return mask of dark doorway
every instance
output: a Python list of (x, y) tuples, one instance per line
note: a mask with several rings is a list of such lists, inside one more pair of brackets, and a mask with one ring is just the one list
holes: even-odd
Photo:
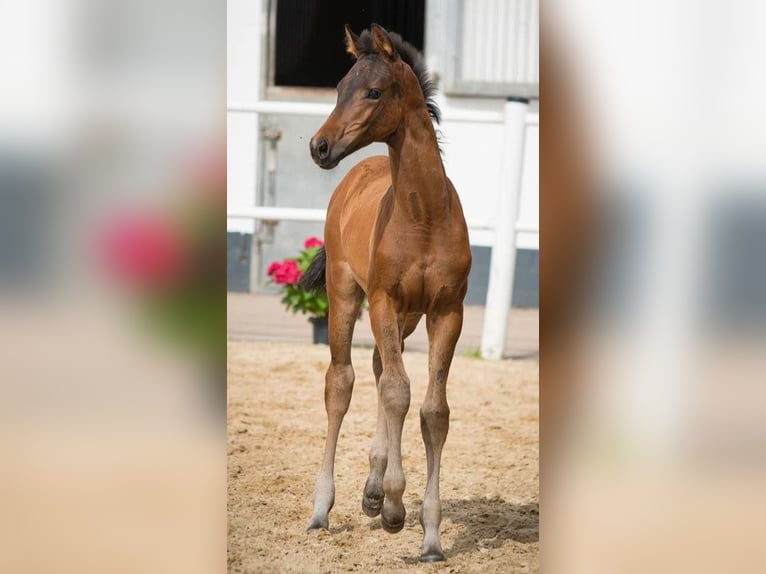
[(423, 47), (425, 16), (425, 0), (276, 0), (275, 85), (297, 87), (325, 87), (334, 88), (353, 63), (344, 48), (344, 25), (348, 24), (357, 34), (374, 22), (391, 31), (397, 32), (407, 41), (422, 51)]

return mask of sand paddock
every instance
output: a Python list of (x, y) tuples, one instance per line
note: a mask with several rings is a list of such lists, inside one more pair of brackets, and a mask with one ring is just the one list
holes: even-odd
[(371, 348), (353, 348), (356, 381), (352, 402), (341, 431), (336, 462), (336, 502), (330, 514), (330, 531), (309, 534), (305, 531), (311, 512), (311, 496), (323, 449), (326, 424), (323, 401), (324, 374), (329, 354), (327, 347), (296, 344), (230, 341), (228, 363), (228, 492), (229, 526), (228, 561), (230, 572), (416, 572), (423, 571), (466, 572), (538, 572), (538, 359), (491, 362), (456, 355), (450, 375), (448, 393), (452, 421), (442, 460), (441, 496), (443, 505), (442, 540), (447, 562), (425, 565), (418, 562), (422, 533), (417, 514), (425, 486), (425, 454), (420, 432), (418, 410), (426, 389), (427, 355), (406, 351), (405, 362), (412, 384), (412, 404), (405, 423), (402, 448), (407, 487), (404, 498), (407, 515), (405, 527), (399, 534), (389, 535), (379, 526), (379, 518), (370, 519), (361, 512), (361, 495), (368, 471), (367, 455), (375, 426), (375, 386), (371, 368)]

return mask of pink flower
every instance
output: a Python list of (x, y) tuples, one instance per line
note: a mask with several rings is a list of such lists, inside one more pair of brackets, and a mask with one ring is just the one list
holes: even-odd
[(305, 249), (309, 249), (313, 247), (321, 247), (324, 245), (322, 241), (318, 238), (314, 237), (310, 237), (305, 241), (304, 245)]
[[(274, 269), (272, 277), (274, 282), (278, 284), (286, 284), (293, 285), (298, 282), (302, 274), (298, 267), (297, 261), (292, 260), (286, 260), (286, 261)], [(274, 264), (268, 268), (271, 269)]]
[(266, 273), (268, 276), (272, 276), (276, 271), (280, 269), (281, 265), (282, 264), (274, 260), (269, 266)]

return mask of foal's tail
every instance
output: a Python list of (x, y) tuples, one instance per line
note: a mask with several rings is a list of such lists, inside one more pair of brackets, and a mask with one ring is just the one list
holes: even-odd
[(326, 258), (325, 247), (323, 246), (318, 251), (309, 266), (303, 274), (299, 282), (299, 286), (306, 291), (326, 290)]

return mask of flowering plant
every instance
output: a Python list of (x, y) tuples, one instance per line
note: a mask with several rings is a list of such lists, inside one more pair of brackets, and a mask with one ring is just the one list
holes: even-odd
[(304, 243), (304, 247), (297, 258), (287, 259), (281, 262), (275, 261), (270, 264), (267, 270), (267, 274), (275, 284), (282, 285), (284, 294), (282, 301), (286, 308), (294, 313), (299, 312), (316, 317), (326, 317), (328, 312), (328, 304), (327, 295), (322, 292), (306, 291), (298, 285), (300, 279), (324, 243), (316, 237), (310, 237)]

